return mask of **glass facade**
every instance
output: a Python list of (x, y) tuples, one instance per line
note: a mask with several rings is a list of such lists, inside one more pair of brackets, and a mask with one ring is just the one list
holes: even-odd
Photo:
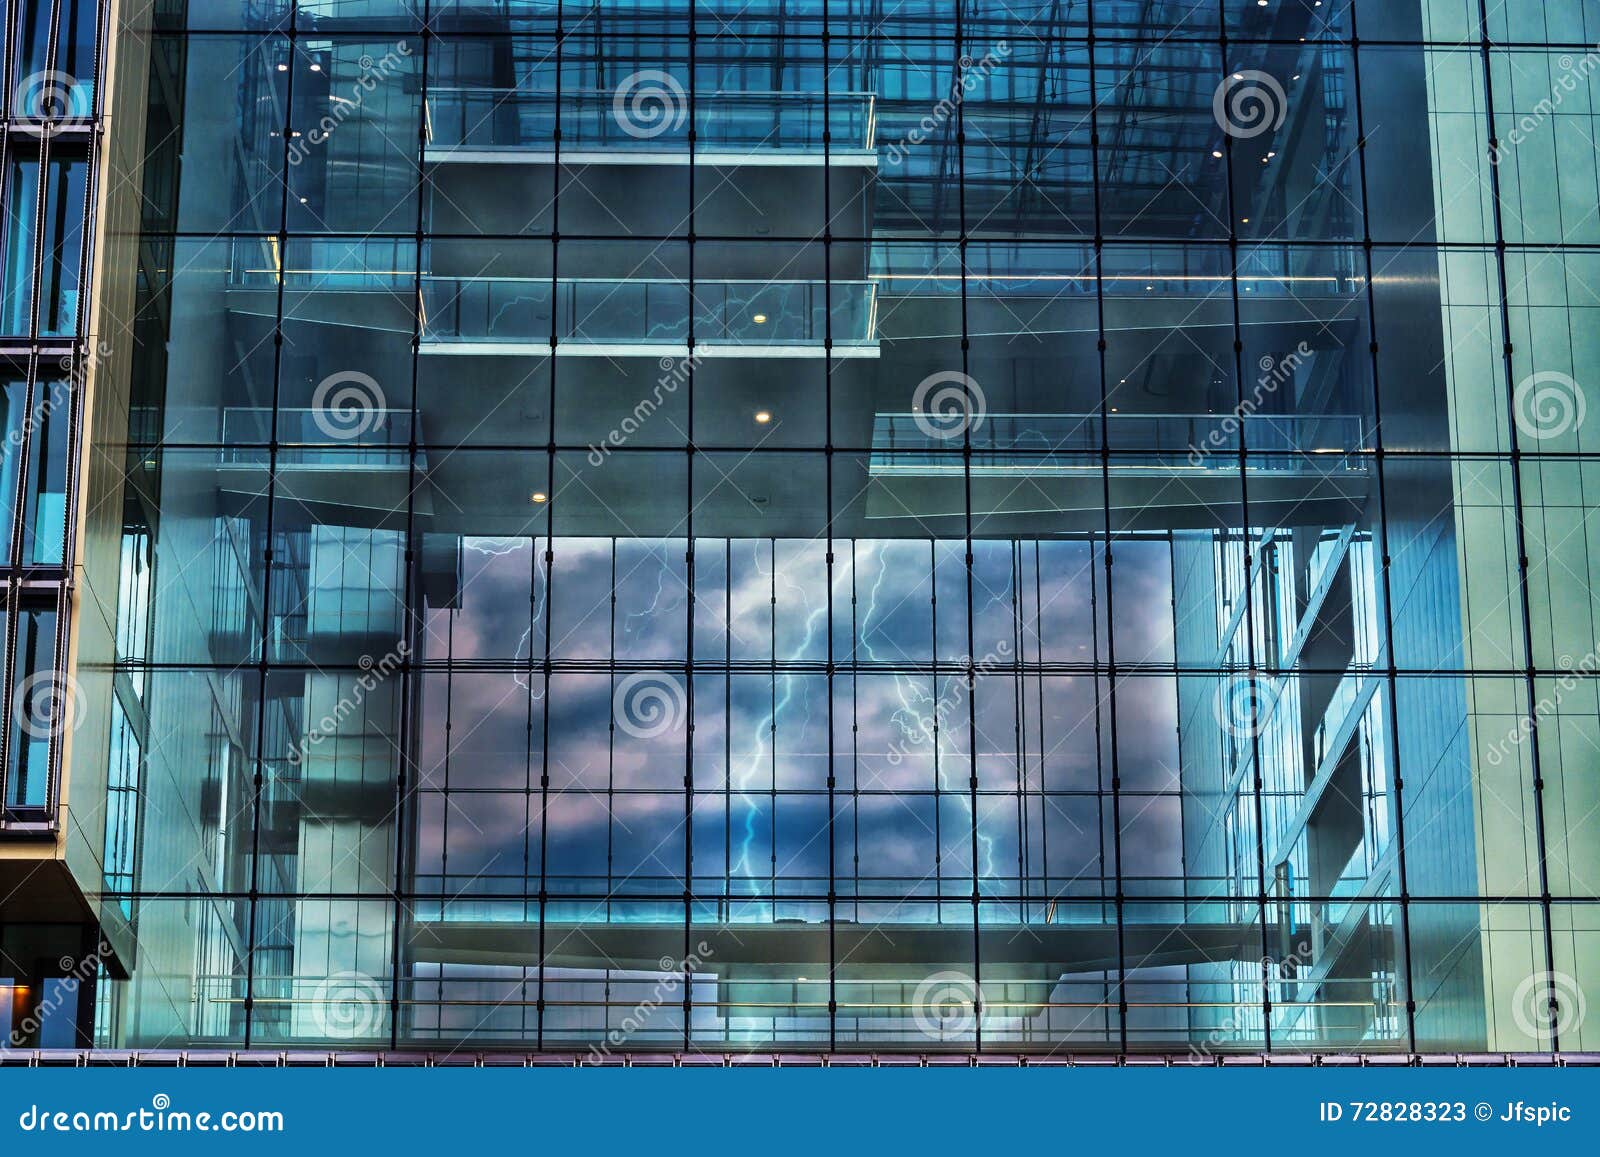
[(73, 560), (72, 520), (78, 413), (88, 358), (83, 353), (86, 312), (79, 297), (87, 277), (90, 173), (95, 159), (96, 90), (99, 7), (91, 0), (14, 0), (0, 8), (0, 110), (5, 127), (0, 179), (0, 417), (0, 628), (0, 689), (9, 708), (0, 727), (5, 752), (0, 774), (0, 840), (50, 829), (60, 799), (56, 771), (60, 762), (63, 724), (71, 724), (76, 702), (60, 673), (66, 664), (66, 640), (57, 629), (68, 604), (66, 589)]
[[(102, 885), (138, 943), (127, 974), (98, 986), (94, 1039), (106, 1046), (485, 1048), (555, 1051), (1443, 1052), (1600, 1050), (1600, 856), (1599, 503), (1600, 245), (1600, 0), (418, 0), (164, 0), (151, 11), (129, 171), (138, 267), (122, 399), (86, 501), (113, 527), (85, 569), (111, 692), (82, 725), (103, 792)], [(85, 165), (52, 135), (7, 155), (4, 328), (37, 345), (71, 331)], [(63, 566), (61, 476), (24, 455), (5, 464), (16, 573)], [(10, 596), (11, 669), (48, 668), (58, 606), (29, 589)], [(50, 753), (11, 744), (6, 807), (30, 805)], [(6, 397), (18, 414), (49, 380), (20, 370)]]

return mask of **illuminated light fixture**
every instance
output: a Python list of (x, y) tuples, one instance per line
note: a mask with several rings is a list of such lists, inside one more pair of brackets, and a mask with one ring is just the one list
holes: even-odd
[(314, 72), (321, 72), (321, 64), (313, 62), (310, 66), (310, 70)]
[(765, 324), (768, 319), (767, 315), (763, 313), (755, 313), (752, 318), (753, 322), (758, 325)]
[(771, 413), (766, 410), (759, 410), (754, 415), (754, 420), (759, 424), (766, 424), (770, 422), (772, 418)]
[(1214, 149), (1211, 154), (1213, 158), (1220, 159), (1224, 156), (1223, 151)]
[(530, 501), (534, 504), (544, 504), (547, 500), (547, 496), (544, 492), (536, 491), (530, 495)]

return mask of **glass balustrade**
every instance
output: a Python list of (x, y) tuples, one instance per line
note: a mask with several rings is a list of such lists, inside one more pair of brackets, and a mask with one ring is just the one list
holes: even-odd
[(697, 152), (823, 152), (825, 134), (830, 153), (872, 153), (875, 135), (874, 100), (872, 93), (712, 91), (688, 93), (684, 85), (662, 80), (657, 88), (628, 90), (532, 92), (500, 87), (446, 87), (429, 89), (425, 113), (429, 148), (553, 150), (558, 127), (562, 151), (590, 150), (657, 151), (688, 148), (692, 129)]
[(692, 334), (697, 345), (776, 346), (819, 346), (830, 337), (835, 345), (869, 345), (874, 339), (875, 287), (869, 282), (836, 282), (694, 281), (646, 279), (450, 278), (428, 276), (423, 279), (424, 343), (546, 343), (553, 334), (558, 344), (685, 344)]

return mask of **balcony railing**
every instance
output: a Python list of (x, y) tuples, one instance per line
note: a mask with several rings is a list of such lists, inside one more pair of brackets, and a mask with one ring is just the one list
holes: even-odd
[(770, 346), (819, 346), (829, 336), (836, 345), (870, 345), (875, 339), (875, 289), (870, 282), (695, 281), (653, 279), (445, 278), (423, 278), (424, 343), (547, 343), (553, 334), (558, 344), (682, 345), (692, 333), (697, 345)]
[(370, 470), (376, 467), (405, 470), (410, 468), (409, 442), (412, 416), (409, 410), (373, 407), (362, 403), (371, 399), (357, 392), (342, 400), (334, 395), (324, 407), (278, 408), (275, 431), (272, 407), (231, 407), (224, 411), (222, 462), (227, 465), (267, 465), (269, 458), (268, 444), (275, 435), (279, 450), (276, 466), (279, 470), (308, 467)]
[(1249, 454), (1249, 470), (1313, 474), (1364, 473), (1367, 434), (1363, 420), (1357, 415), (1117, 414), (986, 414), (974, 421), (956, 415), (946, 422), (939, 414), (879, 413), (874, 420), (872, 471), (887, 473), (963, 468), (959, 459), (951, 457), (970, 439), (973, 469), (1099, 470), (1101, 446), (1144, 456), (1136, 460), (1112, 460), (1112, 469), (1162, 468), (1210, 472), (1238, 471), (1241, 439)]
[(630, 95), (626, 90), (530, 91), (501, 87), (430, 88), (427, 103), (428, 146), (437, 149), (490, 149), (554, 151), (558, 125), (562, 150), (619, 150), (633, 152), (687, 150), (692, 128), (697, 153), (823, 152), (825, 132), (833, 153), (872, 153), (875, 147), (874, 95), (870, 93), (773, 92), (694, 92), (692, 103), (686, 88), (660, 88), (660, 100), (648, 99), (642, 89), (633, 93), (639, 111), (630, 108)]

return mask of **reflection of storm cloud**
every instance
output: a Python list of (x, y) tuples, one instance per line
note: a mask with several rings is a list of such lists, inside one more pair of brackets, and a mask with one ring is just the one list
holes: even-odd
[[(962, 544), (900, 540), (837, 542), (831, 593), (823, 542), (697, 542), (694, 647), (698, 662), (822, 662), (831, 607), (835, 661), (863, 666), (832, 678), (834, 800), (829, 827), (829, 679), (823, 670), (710, 670), (694, 676), (693, 814), (686, 819), (683, 788), (689, 730), (682, 722), (644, 739), (612, 726), (616, 680), (652, 661), (672, 676), (688, 650), (684, 541), (557, 540), (550, 583), (535, 571), (543, 540), (473, 540), (463, 552), (460, 607), (430, 616), (430, 657), (540, 660), (543, 623), (528, 624), (528, 608), (551, 598), (553, 657), (605, 660), (614, 641), (620, 672), (563, 670), (522, 682), (495, 671), (423, 674), (419, 858), (436, 871), (447, 851), (451, 879), (481, 892), (537, 890), (542, 855), (552, 891), (681, 891), (687, 848), (693, 846), (696, 889), (825, 891), (832, 835), (835, 873), (898, 888), (971, 873), (974, 841), (982, 877), (1033, 881), (1031, 888), (1094, 896), (1112, 873), (1110, 703), (1105, 682), (1086, 672), (1011, 674), (1010, 662), (1103, 663), (1108, 645), (1101, 550), (1086, 542), (974, 542), (971, 637), (1005, 658), (982, 670), (970, 694), (958, 669), (969, 639)], [(1181, 823), (1175, 795), (1178, 785), (1175, 684), (1171, 677), (1126, 677), (1116, 687), (1123, 871), (1131, 876), (1181, 874)], [(1117, 544), (1115, 640), (1119, 661), (1171, 661), (1171, 614), (1171, 561), (1164, 541)], [(975, 818), (968, 783), (976, 774), (980, 792)], [(540, 776), (549, 774), (548, 802), (541, 801)], [(541, 751), (547, 710), (551, 751)], [(927, 671), (935, 657), (951, 670)]]

